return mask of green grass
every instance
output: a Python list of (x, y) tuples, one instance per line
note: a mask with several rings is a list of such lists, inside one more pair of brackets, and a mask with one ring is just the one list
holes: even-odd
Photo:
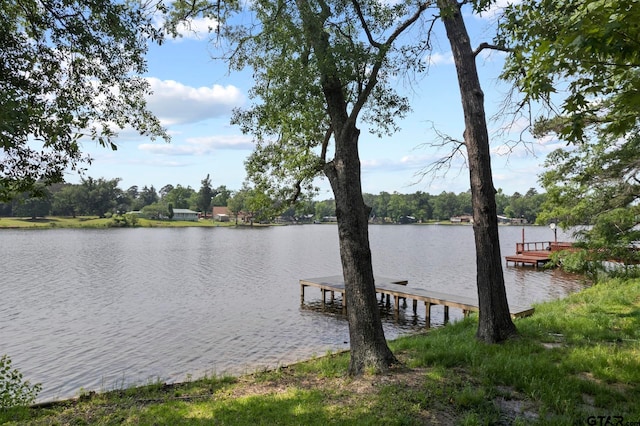
[[(75, 218), (67, 217), (49, 217), (32, 219), (30, 218), (12, 218), (4, 217), (0, 218), (0, 228), (23, 229), (72, 228), (107, 228), (111, 227), (113, 220), (109, 218), (100, 218), (96, 216), (84, 216)], [(211, 220), (187, 221), (153, 220), (143, 218), (139, 218), (136, 227), (207, 227), (230, 226), (235, 226), (235, 222), (212, 222)]]
[(620, 415), (625, 422), (640, 422), (640, 279), (604, 282), (563, 300), (537, 305), (534, 316), (516, 321), (520, 338), (498, 345), (486, 345), (475, 340), (476, 317), (418, 335), (401, 338), (389, 343), (403, 364), (388, 374), (351, 378), (347, 376), (348, 353), (330, 354), (301, 363), (236, 378), (214, 377), (173, 385), (159, 383), (95, 395), (49, 407), (13, 409), (0, 413), (0, 424), (114, 424), (158, 425), (167, 424), (203, 425), (207, 424), (252, 425), (262, 424), (299, 425), (383, 425), (456, 424), (464, 425), (525, 424), (563, 425), (588, 424), (590, 416), (610, 416), (613, 423)]

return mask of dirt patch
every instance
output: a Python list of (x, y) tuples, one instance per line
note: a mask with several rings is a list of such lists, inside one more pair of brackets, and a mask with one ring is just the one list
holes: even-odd
[(399, 384), (412, 389), (420, 389), (424, 383), (426, 369), (393, 368), (388, 374), (366, 375), (354, 378), (344, 376), (331, 378), (324, 378), (313, 375), (297, 375), (294, 368), (284, 368), (272, 379), (261, 381), (254, 375), (242, 377), (238, 380), (238, 385), (230, 392), (233, 397), (241, 397), (251, 395), (260, 395), (283, 392), (292, 387), (296, 387), (300, 389), (315, 389), (322, 388), (348, 391), (358, 395), (365, 395), (376, 393), (378, 388), (382, 386)]
[[(263, 381), (254, 375), (242, 377), (229, 393), (229, 397), (243, 397), (283, 393), (293, 388), (312, 390), (323, 389), (330, 396), (326, 403), (337, 407), (356, 406), (366, 399), (375, 400), (375, 396), (384, 388), (388, 386), (399, 386), (406, 390), (418, 392), (424, 389), (427, 376), (428, 369), (422, 368), (410, 369), (402, 367), (393, 368), (388, 374), (365, 375), (354, 378), (345, 376), (328, 378), (320, 378), (315, 375), (297, 375), (294, 367), (283, 369), (271, 378)], [(455, 424), (458, 419), (456, 413), (450, 412), (446, 409), (431, 409), (423, 408), (418, 414), (418, 422), (422, 424), (437, 425), (448, 425)]]
[(517, 399), (508, 399), (504, 397), (499, 397), (494, 399), (494, 402), (500, 411), (503, 417), (505, 417), (511, 421), (515, 421), (515, 419), (522, 419), (528, 421), (535, 421), (539, 420), (539, 416), (536, 410), (535, 404), (529, 401)]

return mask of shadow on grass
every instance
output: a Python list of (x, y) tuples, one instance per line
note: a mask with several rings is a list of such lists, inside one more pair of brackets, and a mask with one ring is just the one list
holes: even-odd
[(141, 410), (132, 417), (128, 417), (127, 421), (139, 424), (180, 424), (209, 425), (213, 423), (220, 424), (295, 424), (322, 425), (330, 423), (332, 417), (322, 404), (323, 394), (317, 391), (299, 390), (290, 390), (282, 394), (277, 394), (254, 396), (222, 401), (209, 401), (193, 404), (173, 403), (160, 406), (152, 406)]
[(40, 224), (56, 223), (60, 221), (59, 220), (55, 218), (16, 218), (13, 220), (20, 222), (31, 224), (37, 223)]

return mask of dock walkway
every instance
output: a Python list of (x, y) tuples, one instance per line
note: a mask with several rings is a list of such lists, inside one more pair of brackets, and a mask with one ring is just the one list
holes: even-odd
[[(399, 315), (400, 300), (412, 299), (413, 305), (413, 311), (416, 315), (418, 302), (425, 302), (425, 316), (427, 327), (430, 327), (430, 311), (431, 305), (444, 305), (445, 323), (448, 319), (450, 307), (461, 309), (466, 317), (471, 312), (477, 312), (479, 308), (477, 298), (450, 294), (408, 286), (407, 280), (389, 278), (376, 276), (375, 281), (376, 292), (387, 297), (387, 302), (392, 295), (394, 302), (395, 314)], [(342, 294), (342, 309), (346, 310), (345, 288), (343, 276), (329, 276), (327, 277), (300, 279), (301, 305), (304, 304), (305, 287), (315, 287), (320, 289), (322, 294), (322, 304), (324, 308), (326, 301), (326, 292), (330, 293), (331, 301), (334, 301), (336, 292)], [(532, 315), (535, 309), (531, 307), (512, 306), (510, 303), (510, 315), (515, 318)]]

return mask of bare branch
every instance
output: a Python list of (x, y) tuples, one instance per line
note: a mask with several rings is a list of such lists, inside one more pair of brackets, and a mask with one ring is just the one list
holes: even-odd
[(439, 21), (440, 16), (438, 15), (433, 15), (433, 20), (432, 18), (431, 23), (428, 30), (427, 31), (427, 36), (426, 45), (428, 49), (431, 49), (431, 37), (433, 33), (433, 30), (435, 23)]
[(473, 53), (474, 57), (476, 57), (482, 50), (487, 49), (495, 50), (499, 51), (508, 52), (512, 52), (513, 50), (507, 47), (503, 46), (495, 45), (484, 42), (483, 42), (475, 49)]
[(437, 178), (445, 175), (451, 169), (453, 161), (462, 157), (463, 161), (461, 169), (468, 166), (465, 154), (466, 150), (464, 149), (465, 145), (464, 141), (452, 137), (439, 131), (432, 122), (432, 130), (436, 133), (437, 139), (433, 142), (425, 143), (418, 146), (417, 148), (424, 146), (440, 148), (449, 147), (448, 153), (419, 170), (415, 174), (419, 179), (416, 183), (420, 181), (426, 176), (431, 176), (431, 182)]
[(427, 9), (431, 2), (424, 2), (419, 5), (416, 11), (413, 16), (412, 16), (403, 23), (392, 33), (384, 44), (386, 46), (391, 46), (397, 37), (402, 33), (419, 18), (423, 11)]

